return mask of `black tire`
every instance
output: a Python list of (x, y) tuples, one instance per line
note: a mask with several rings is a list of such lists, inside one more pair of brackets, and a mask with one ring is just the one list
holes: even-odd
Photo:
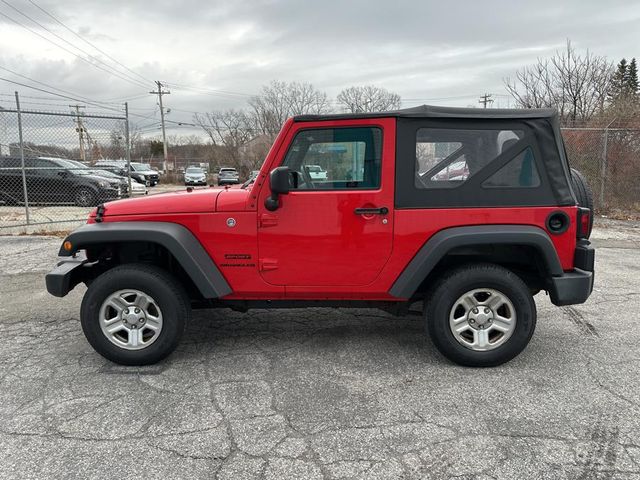
[(582, 173), (577, 170), (572, 168), (571, 173), (572, 188), (576, 196), (576, 199), (580, 207), (588, 208), (591, 212), (589, 225), (587, 235), (587, 239), (590, 236), (593, 224), (594, 210), (593, 196), (591, 188), (590, 188), (586, 179)]
[[(147, 365), (156, 363), (171, 354), (179, 343), (191, 316), (190, 301), (185, 291), (175, 278), (167, 272), (156, 266), (141, 264), (129, 264), (115, 267), (96, 278), (89, 286), (83, 298), (81, 309), (81, 325), (86, 338), (96, 351), (104, 357), (116, 363), (124, 365)], [(152, 297), (156, 302), (162, 313), (162, 329), (153, 343), (139, 350), (128, 350), (113, 344), (101, 330), (99, 314), (102, 303), (114, 292), (129, 288), (138, 290)]]
[(96, 205), (96, 196), (95, 192), (91, 189), (87, 187), (80, 187), (75, 191), (74, 196), (74, 202), (77, 206), (82, 207), (88, 207)]
[[(458, 268), (444, 275), (434, 287), (428, 297), (425, 312), (426, 327), (432, 342), (441, 353), (450, 360), (460, 365), (474, 367), (492, 367), (508, 362), (522, 352), (529, 342), (534, 332), (536, 323), (536, 306), (529, 289), (519, 277), (509, 270), (494, 264), (474, 264)], [(494, 349), (486, 351), (476, 351), (462, 344), (455, 338), (449, 323), (450, 312), (460, 297), (471, 290), (489, 288), (497, 291), (508, 298), (513, 305), (516, 316), (515, 326), (510, 337)]]

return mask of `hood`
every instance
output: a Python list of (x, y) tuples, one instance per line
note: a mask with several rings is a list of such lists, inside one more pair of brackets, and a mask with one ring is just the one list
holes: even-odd
[(216, 211), (242, 211), (246, 210), (250, 193), (250, 189), (243, 189), (239, 187), (235, 188), (226, 187), (222, 190), (217, 199), (216, 207)]
[[(160, 214), (189, 213), (201, 213), (214, 212), (216, 209), (216, 200), (218, 196), (223, 190), (222, 188), (209, 188), (189, 191), (184, 190), (168, 193), (145, 196), (146, 197), (124, 199), (106, 203), (104, 213), (105, 217), (117, 215), (137, 215)], [(90, 216), (95, 216), (95, 210)]]

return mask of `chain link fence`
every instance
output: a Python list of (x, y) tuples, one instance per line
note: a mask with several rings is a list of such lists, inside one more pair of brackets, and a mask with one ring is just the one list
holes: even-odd
[(588, 180), (593, 192), (596, 213), (636, 216), (640, 215), (640, 130), (625, 128), (564, 128), (562, 132), (571, 166), (582, 172)]
[[(135, 163), (130, 163), (129, 121), (127, 115), (96, 115), (87, 113), (79, 106), (70, 105), (69, 112), (38, 111), (21, 109), (17, 93), (15, 105), (4, 103), (0, 106), (0, 233), (12, 227), (17, 227), (84, 222), (91, 209), (103, 202), (147, 193), (148, 178), (135, 171)], [(571, 166), (581, 171), (587, 178), (593, 191), (596, 213), (640, 216), (640, 130), (628, 128), (564, 128), (562, 131)], [(215, 184), (217, 177), (214, 162), (205, 157), (174, 159), (174, 168), (165, 174), (164, 182), (184, 184), (184, 170), (190, 166), (200, 166), (206, 173), (207, 184)]]
[(70, 110), (66, 112), (50, 112), (21, 109), (17, 93), (15, 107), (7, 108), (6, 103), (0, 109), (0, 231), (10, 227), (84, 221), (92, 208), (103, 202), (146, 192), (146, 186), (132, 179), (128, 162), (128, 120), (126, 115), (120, 116), (94, 115), (87, 113), (79, 106), (70, 105)]

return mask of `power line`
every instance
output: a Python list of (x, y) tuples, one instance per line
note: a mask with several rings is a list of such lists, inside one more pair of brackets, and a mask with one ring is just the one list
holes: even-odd
[[(4, 70), (12, 74), (25, 79), (29, 81), (63, 93), (77, 97), (88, 103), (90, 102), (103, 104), (104, 105), (120, 105), (115, 103), (95, 101), (93, 100), (63, 89), (41, 82), (2, 66), (0, 66), (0, 69)], [(47, 93), (65, 98), (65, 96), (58, 94), (54, 92), (50, 92), (46, 91), (45, 93)], [(32, 87), (5, 79), (5, 80), (10, 82), (15, 83), (32, 88)], [(108, 109), (108, 107), (100, 107), (103, 108)], [(73, 98), (73, 100), (77, 100), (77, 98)]]
[(180, 90), (181, 89), (193, 91), (200, 93), (212, 95), (234, 97), (238, 96), (245, 97), (250, 97), (257, 96), (254, 94), (249, 94), (245, 93), (211, 89), (203, 87), (193, 86), (170, 82), (163, 82), (165, 86), (173, 87)]
[(32, 0), (28, 0), (30, 3), (40, 10), (78, 38), (83, 41), (108, 58), (128, 71), (142, 79), (146, 83), (153, 83), (143, 76), (128, 67), (98, 47), (94, 44), (77, 33), (52, 14), (37, 4)]
[(0, 77), (0, 80), (28, 88), (45, 93), (46, 93), (70, 100), (83, 102), (98, 108), (114, 111), (122, 114), (121, 110), (109, 107), (92, 102), (94, 101), (89, 101), (66, 95), (64, 95), (46, 90), (19, 82), (2, 77)]
[[(1, 12), (0, 15), (1, 16), (18, 25), (48, 42), (81, 60), (89, 65), (99, 69), (122, 80), (126, 81), (137, 86), (146, 87), (145, 84), (137, 80), (132, 80), (124, 76), (120, 72), (109, 70), (110, 66), (106, 64), (108, 68), (105, 68), (92, 62), (65, 47), (57, 43), (13, 18)], [(39, 25), (48, 32), (86, 54), (91, 58), (99, 62), (105, 64), (101, 60), (97, 59), (80, 48), (75, 46), (63, 38), (52, 32), (25, 14), (24, 14), (4, 0), (1, 1), (20, 13), (22, 15)]]

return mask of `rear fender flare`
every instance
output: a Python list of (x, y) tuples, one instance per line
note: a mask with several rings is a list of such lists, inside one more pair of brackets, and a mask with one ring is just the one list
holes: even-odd
[(412, 297), (424, 280), (443, 257), (454, 248), (469, 246), (488, 245), (518, 245), (534, 247), (541, 255), (548, 271), (554, 277), (563, 275), (562, 267), (553, 243), (545, 231), (538, 227), (523, 225), (482, 225), (447, 228), (436, 233), (424, 244), (394, 282), (388, 293), (395, 297), (408, 299)]

